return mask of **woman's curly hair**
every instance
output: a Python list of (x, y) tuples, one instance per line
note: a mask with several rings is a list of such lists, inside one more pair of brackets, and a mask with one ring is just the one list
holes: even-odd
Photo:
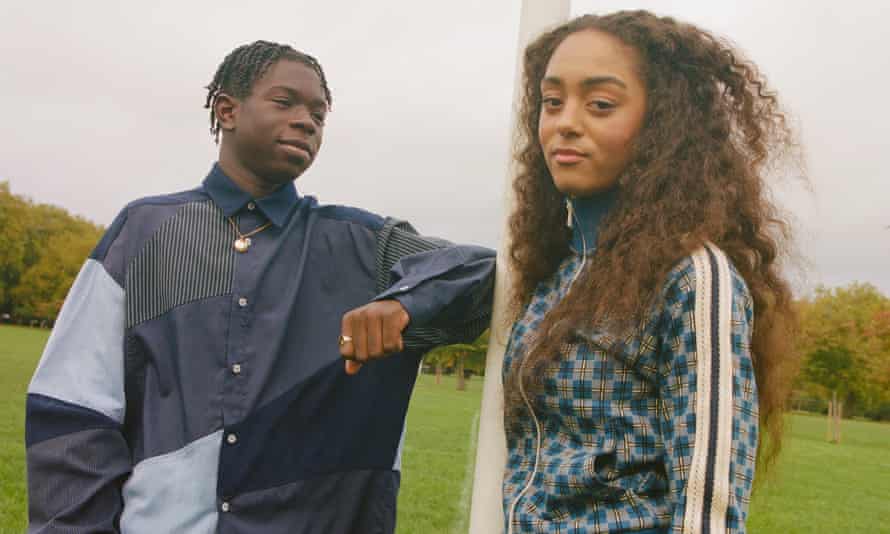
[(795, 368), (790, 343), (795, 322), (790, 287), (777, 263), (790, 239), (789, 228), (772, 202), (766, 182), (768, 174), (783, 162), (800, 163), (798, 147), (776, 98), (755, 66), (726, 42), (694, 26), (644, 11), (623, 11), (604, 16), (584, 15), (545, 33), (526, 48), (524, 58), (524, 88), (519, 115), (515, 157), (518, 164), (513, 186), (517, 204), (510, 218), (511, 315), (515, 320), (539, 283), (550, 277), (569, 252), (565, 197), (556, 189), (537, 136), (542, 97), (540, 84), (553, 52), (568, 35), (581, 31), (603, 31), (636, 50), (639, 59), (638, 72), (647, 92), (647, 109), (630, 164), (618, 178), (617, 203), (601, 223), (595, 255), (588, 262), (572, 291), (545, 317), (527, 354), (522, 373), (515, 368), (505, 382), (508, 421), (518, 414), (520, 383), (530, 393), (539, 389), (542, 368), (559, 359), (560, 349), (579, 327), (597, 327), (625, 333), (645, 319), (657, 300), (670, 269), (709, 240), (724, 250), (752, 292), (755, 315), (752, 354), (759, 394), (760, 426), (768, 433), (767, 446), (759, 448), (766, 465), (779, 450), (782, 432), (782, 412)]

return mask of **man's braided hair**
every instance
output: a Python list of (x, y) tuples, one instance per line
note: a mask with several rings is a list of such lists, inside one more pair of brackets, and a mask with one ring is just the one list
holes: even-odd
[(296, 50), (290, 46), (261, 40), (249, 44), (240, 46), (227, 55), (217, 69), (212, 81), (206, 88), (208, 92), (204, 107), (210, 110), (210, 132), (218, 144), (220, 132), (220, 124), (214, 110), (216, 99), (222, 93), (241, 99), (249, 96), (255, 82), (263, 76), (270, 66), (280, 60), (298, 61), (313, 69), (318, 76), (329, 108), (332, 104), (332, 97), (322, 68), (318, 61), (312, 56)]

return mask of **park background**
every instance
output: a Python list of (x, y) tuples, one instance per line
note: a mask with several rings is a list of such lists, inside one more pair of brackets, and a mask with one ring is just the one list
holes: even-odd
[[(86, 3), (6, 3), (0, 7), (0, 108), (6, 124), (0, 134), (0, 312), (0, 386), (0, 532), (23, 532), (25, 517), (23, 424), (25, 390), (52, 322), (79, 267), (117, 211), (133, 198), (194, 187), (208, 170), (217, 150), (209, 137), (203, 90), (223, 56), (236, 46), (259, 38), (288, 42), (317, 56), (326, 70), (335, 99), (319, 159), (297, 186), (327, 203), (345, 203), (410, 220), (424, 233), (496, 247), (503, 233), (503, 203), (519, 13), (518, 1), (459, 2), (268, 2), (247, 7), (243, 3), (209, 2), (135, 4), (105, 1)], [(731, 39), (761, 67), (798, 126), (807, 157), (808, 180), (790, 174), (777, 182), (775, 196), (794, 216), (799, 243), (787, 271), (794, 279), (803, 325), (797, 358), (801, 363), (789, 418), (789, 441), (775, 472), (760, 487), (751, 508), (751, 532), (890, 532), (890, 424), (890, 372), (890, 182), (884, 160), (890, 146), (890, 113), (886, 107), (890, 60), (883, 34), (890, 3), (862, 0), (847, 2), (574, 1), (572, 14), (642, 7), (693, 22)], [(411, 406), (399, 517), (399, 533), (465, 532), (482, 380), (472, 377), (461, 392), (453, 375), (421, 377)], [(482, 338), (475, 346), (450, 348), (431, 356), (430, 364), (481, 370)], [(842, 402), (844, 419), (839, 443), (832, 443), (824, 413), (832, 396)]]

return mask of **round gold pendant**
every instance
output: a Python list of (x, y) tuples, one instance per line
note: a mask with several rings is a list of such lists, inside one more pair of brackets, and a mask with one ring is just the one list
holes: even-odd
[(250, 246), (251, 242), (249, 238), (239, 238), (234, 241), (234, 248), (237, 252), (242, 253), (246, 252)]

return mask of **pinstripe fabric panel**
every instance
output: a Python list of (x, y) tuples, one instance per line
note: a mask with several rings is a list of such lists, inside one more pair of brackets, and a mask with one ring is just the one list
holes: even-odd
[(226, 294), (232, 291), (235, 255), (231, 245), (237, 236), (219, 208), (210, 201), (185, 204), (173, 217), (161, 226), (130, 263), (125, 279), (127, 328), (159, 316), (180, 305), (197, 300)]
[(377, 239), (376, 262), (377, 275), (376, 286), (377, 293), (383, 292), (393, 284), (389, 274), (394, 264), (404, 257), (410, 255), (446, 247), (451, 244), (446, 241), (434, 238), (419, 236), (414, 228), (407, 222), (387, 217), (383, 228), (378, 233)]
[[(378, 294), (389, 288), (392, 284), (390, 273), (391, 269), (402, 257), (445, 247), (451, 244), (438, 239), (419, 236), (414, 228), (407, 222), (392, 218), (387, 218), (383, 228), (378, 232), (376, 256), (376, 267), (377, 271), (376, 290)], [(441, 329), (426, 327), (413, 327), (406, 331), (403, 340), (406, 349), (411, 350), (428, 348), (448, 343), (449, 339), (454, 338), (449, 333)]]

